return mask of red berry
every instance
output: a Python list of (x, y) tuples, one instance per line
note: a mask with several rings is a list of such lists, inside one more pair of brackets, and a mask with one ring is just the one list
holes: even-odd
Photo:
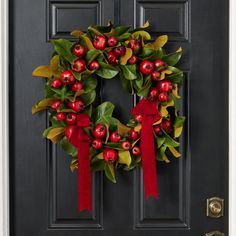
[(120, 141), (121, 139), (121, 135), (116, 131), (115, 131), (111, 133), (109, 139), (111, 142), (115, 142), (116, 143)]
[(143, 117), (143, 115), (139, 114), (141, 115), (135, 115), (135, 119), (138, 123), (142, 123)]
[(129, 133), (128, 138), (134, 141), (138, 139), (140, 137), (139, 133), (134, 130), (134, 128), (131, 128), (129, 131)]
[(158, 100), (161, 102), (166, 102), (168, 99), (168, 95), (165, 93), (160, 93), (158, 96)]
[(105, 148), (103, 152), (103, 157), (105, 162), (108, 163), (114, 163), (117, 159), (117, 151), (115, 149), (109, 148)]
[(167, 92), (167, 93), (171, 91), (172, 89), (172, 83), (168, 80), (163, 80), (158, 82), (157, 87), (160, 93), (161, 92)]
[(153, 71), (151, 75), (151, 76), (153, 80), (154, 81), (158, 81), (160, 79), (161, 73), (158, 71)]
[(160, 126), (157, 125), (153, 127), (154, 131), (156, 135), (159, 135), (161, 132)]
[(126, 47), (124, 46), (119, 46), (115, 48), (114, 47), (113, 51), (115, 55), (115, 56), (120, 57), (125, 55), (126, 51)]
[(128, 61), (129, 64), (136, 64), (138, 59), (137, 58), (137, 57), (133, 55), (133, 56), (130, 57)]
[(154, 64), (156, 68), (161, 67), (165, 67), (166, 65), (166, 64), (163, 60), (159, 59), (157, 60), (156, 61), (155, 59)]
[(131, 147), (131, 143), (128, 141), (123, 141), (121, 144), (122, 149), (127, 150), (129, 150)]
[(117, 64), (118, 62), (118, 60), (114, 53), (112, 51), (108, 52), (107, 56), (108, 54), (108, 60), (110, 64)]
[(62, 103), (60, 100), (57, 100), (53, 101), (51, 105), (52, 109), (57, 110), (58, 110)]
[(83, 110), (85, 106), (84, 102), (80, 99), (77, 99), (73, 102), (69, 101), (68, 103), (68, 107), (75, 111), (75, 112), (79, 112)]
[(71, 91), (75, 92), (79, 91), (83, 89), (83, 85), (82, 82), (77, 81), (71, 86), (70, 90), (71, 88)]
[(73, 52), (75, 56), (80, 57), (84, 56), (86, 52), (86, 48), (82, 45), (80, 44), (76, 44), (73, 49)]
[(98, 70), (100, 67), (99, 63), (95, 60), (93, 61), (89, 64), (89, 69), (92, 70)]
[(76, 114), (72, 113), (70, 113), (66, 115), (66, 122), (68, 125), (72, 125), (76, 124), (77, 118)]
[(134, 54), (138, 54), (140, 52), (142, 45), (141, 47), (141, 42), (137, 40), (133, 39), (131, 39), (128, 45), (129, 49), (130, 47), (134, 53)]
[(96, 35), (93, 41), (93, 44), (96, 49), (100, 50), (104, 50), (104, 49), (106, 45), (106, 39), (105, 37), (101, 35), (97, 35), (97, 37)]
[(86, 64), (85, 60), (81, 59), (76, 59), (78, 60), (73, 61), (71, 65), (71, 69), (76, 72), (80, 73), (84, 71), (85, 69), (86, 71)]
[(102, 141), (99, 139), (94, 139), (92, 143), (92, 147), (95, 149), (100, 149), (102, 146)]
[(66, 117), (66, 114), (62, 112), (58, 112), (56, 116), (58, 121), (64, 121)]
[(132, 154), (135, 156), (140, 156), (141, 154), (141, 150), (139, 146), (134, 146), (132, 149)]
[(110, 47), (113, 47), (117, 45), (118, 43), (118, 41), (116, 37), (112, 36), (108, 38), (107, 43)]
[(67, 125), (65, 132), (65, 136), (69, 139), (74, 131), (75, 131), (76, 127), (74, 126), (70, 126), (72, 125), (68, 126)]
[(170, 133), (172, 129), (172, 124), (170, 120), (163, 119), (161, 124), (161, 128), (168, 133)]
[(157, 88), (153, 87), (152, 87), (149, 92), (149, 95), (148, 96), (150, 100), (156, 100), (158, 97), (158, 93), (159, 93)]
[(60, 79), (57, 78), (55, 79), (51, 82), (51, 87), (56, 88), (56, 89), (61, 87), (63, 83), (62, 82)]
[(105, 138), (106, 134), (107, 134), (107, 130), (106, 126), (105, 126), (102, 124), (97, 124), (94, 128), (93, 132), (93, 136), (96, 138), (101, 139)]
[(151, 61), (147, 60), (143, 60), (145, 61), (142, 61), (139, 67), (140, 72), (145, 75), (148, 75), (152, 73), (154, 69), (154, 65)]
[(61, 79), (64, 85), (70, 85), (74, 83), (75, 81), (75, 79), (71, 71), (67, 70), (65, 71), (63, 71), (61, 75)]

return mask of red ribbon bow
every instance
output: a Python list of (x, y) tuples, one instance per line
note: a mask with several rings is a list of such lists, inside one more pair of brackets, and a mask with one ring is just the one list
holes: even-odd
[(86, 209), (90, 211), (92, 211), (92, 201), (91, 184), (90, 161), (90, 146), (91, 140), (84, 130), (84, 127), (89, 127), (90, 125), (90, 117), (86, 114), (81, 114), (77, 115), (77, 123), (73, 130), (71, 135), (69, 138), (69, 142), (74, 146), (78, 148), (78, 205), (79, 211), (82, 211)]
[(151, 101), (143, 98), (132, 110), (131, 113), (134, 115), (143, 115), (141, 134), (141, 139), (140, 144), (142, 152), (142, 164), (143, 168), (144, 188), (146, 199), (147, 199), (151, 196), (158, 197), (157, 177), (156, 168), (155, 150), (154, 141), (153, 128), (153, 124), (161, 118), (160, 114), (158, 110), (158, 106), (156, 101)]

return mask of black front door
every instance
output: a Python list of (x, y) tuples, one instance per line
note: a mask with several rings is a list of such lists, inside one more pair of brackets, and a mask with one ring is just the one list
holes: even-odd
[[(102, 236), (115, 235), (186, 236), (200, 236), (212, 231), (228, 232), (227, 204), (228, 190), (228, 105), (228, 1), (223, 0), (58, 0), (10, 0), (10, 71), (9, 86), (10, 108), (10, 170), (11, 192), (11, 236), (63, 236), (87, 235)], [(181, 142), (182, 159), (173, 160), (171, 165), (158, 163), (159, 190), (160, 194), (159, 199), (146, 201), (143, 195), (142, 171), (134, 171), (130, 173), (117, 173), (117, 184), (112, 184), (100, 174), (93, 175), (93, 200), (94, 208), (92, 214), (85, 212), (78, 214), (77, 209), (77, 176), (69, 171), (70, 158), (58, 147), (46, 142), (40, 135), (47, 125), (46, 112), (39, 117), (31, 117), (31, 106), (43, 96), (44, 81), (31, 77), (32, 70), (38, 65), (47, 64), (53, 49), (48, 40), (58, 38), (70, 38), (69, 32), (74, 29), (86, 30), (90, 24), (106, 24), (111, 19), (115, 24), (139, 26), (149, 19), (151, 25), (150, 32), (153, 37), (163, 34), (169, 34), (170, 42), (166, 49), (172, 51), (180, 46), (183, 48), (184, 54), (179, 66), (185, 73), (184, 85), (181, 92), (183, 98), (182, 113), (186, 115), (187, 120)], [(123, 90), (118, 80), (102, 81), (100, 99), (104, 101), (109, 100), (116, 105), (115, 115), (123, 122), (127, 121), (133, 104), (134, 98)], [(216, 219), (206, 216), (206, 199), (215, 196), (225, 199), (224, 216)]]

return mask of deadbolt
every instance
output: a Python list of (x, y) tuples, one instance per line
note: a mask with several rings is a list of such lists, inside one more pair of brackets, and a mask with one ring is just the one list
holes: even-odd
[(225, 234), (218, 231), (213, 231), (215, 232), (210, 232), (205, 234), (205, 236), (224, 236)]
[(213, 218), (218, 218), (223, 216), (224, 214), (224, 199), (222, 199), (217, 197), (214, 197), (207, 199), (207, 216)]

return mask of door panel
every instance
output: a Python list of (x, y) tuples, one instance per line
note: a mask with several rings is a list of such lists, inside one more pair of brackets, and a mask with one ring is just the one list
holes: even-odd
[[(228, 229), (227, 207), (228, 189), (228, 141), (227, 124), (228, 74), (228, 1), (222, 0), (69, 0), (10, 0), (10, 141), (11, 221), (11, 236), (54, 236), (92, 235), (96, 236), (123, 235), (192, 236), (204, 235), (208, 231), (220, 230), (227, 235)], [(115, 24), (131, 25), (135, 27), (142, 25), (147, 19), (151, 23), (150, 32), (153, 37), (168, 33), (170, 41), (165, 50), (170, 51), (176, 50), (180, 45), (185, 53), (178, 66), (186, 73), (181, 94), (182, 98), (181, 113), (188, 117), (181, 140), (181, 159), (172, 161), (170, 165), (157, 163), (159, 193), (159, 200), (150, 199), (146, 202), (143, 192), (142, 170), (137, 170), (129, 173), (117, 172), (117, 184), (112, 184), (100, 173), (93, 175), (93, 212), (77, 213), (77, 175), (69, 170), (70, 158), (60, 148), (42, 139), (40, 134), (48, 124), (47, 115), (43, 114), (32, 118), (30, 109), (34, 102), (42, 98), (44, 80), (31, 78), (32, 70), (38, 65), (47, 64), (53, 50), (49, 40), (59, 38), (71, 39), (69, 32), (77, 28), (84, 30), (91, 24), (105, 24), (111, 19)], [(109, 100), (116, 105), (115, 116), (125, 123), (128, 119), (131, 109), (138, 99), (133, 97), (123, 90), (118, 77), (116, 79), (99, 81), (97, 103)], [(213, 219), (206, 217), (206, 199), (213, 196), (225, 198), (226, 210), (223, 218)]]

